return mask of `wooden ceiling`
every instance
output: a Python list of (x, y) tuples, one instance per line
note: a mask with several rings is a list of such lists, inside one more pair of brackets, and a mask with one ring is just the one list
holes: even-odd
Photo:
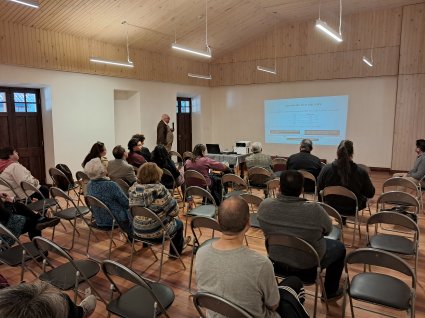
[[(203, 50), (205, 46), (205, 0), (59, 0), (39, 0), (40, 8), (34, 9), (5, 0), (0, 0), (0, 20), (11, 22), (41, 29), (64, 33), (117, 45), (125, 45), (125, 37), (128, 30), (130, 46), (154, 52), (161, 52), (167, 54), (182, 54), (172, 52), (170, 47), (176, 33), (177, 43)], [(216, 58), (222, 56), (265, 32), (273, 30), (274, 22), (279, 25), (299, 21), (303, 21), (318, 18), (319, 0), (208, 0), (208, 42)], [(343, 15), (366, 11), (397, 7), (425, 1), (425, 0), (343, 0)], [(336, 26), (339, 12), (339, 0), (322, 0), (321, 18)], [(127, 21), (129, 25), (123, 25), (122, 21)]]

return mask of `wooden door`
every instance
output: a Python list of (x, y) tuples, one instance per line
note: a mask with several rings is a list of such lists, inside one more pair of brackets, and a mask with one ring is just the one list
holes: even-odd
[(21, 164), (31, 171), (32, 175), (43, 183), (45, 183), (45, 166), (42, 119), (40, 96), (40, 92), (38, 89), (18, 88), (0, 87), (0, 147), (10, 146), (15, 147), (19, 154)]
[(186, 151), (192, 151), (192, 125), (191, 118), (192, 104), (190, 98), (186, 98), (178, 97), (177, 100), (177, 110), (176, 108), (177, 116), (177, 150), (181, 155)]

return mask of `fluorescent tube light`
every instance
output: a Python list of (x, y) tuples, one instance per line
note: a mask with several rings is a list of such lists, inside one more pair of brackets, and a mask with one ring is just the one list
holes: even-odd
[(190, 73), (188, 73), (189, 78), (190, 77), (197, 78), (201, 79), (210, 80), (212, 79), (211, 75), (205, 75)]
[(373, 61), (368, 59), (366, 56), (363, 56), (362, 60), (364, 60), (362, 61), (370, 67), (373, 67)]
[(208, 58), (211, 58), (211, 50), (208, 46), (206, 52), (202, 51), (193, 50), (193, 49), (177, 44), (178, 43), (173, 43), (172, 46), (172, 48), (178, 50), (193, 54)]
[(38, 9), (39, 7), (39, 3), (38, 1), (24, 0), (9, 0), (9, 1), (24, 5), (34, 8)]
[(257, 66), (257, 70), (269, 73), (276, 75), (277, 74), (276, 69), (269, 68), (267, 67)]
[(315, 27), (322, 31), (326, 34), (331, 37), (338, 42), (343, 42), (342, 35), (337, 32), (327, 25), (327, 23), (317, 18)]
[(110, 60), (98, 58), (96, 57), (91, 57), (90, 60), (90, 62), (105, 64), (119, 66), (133, 68), (134, 66), (133, 62), (129, 60), (128, 62), (123, 62)]

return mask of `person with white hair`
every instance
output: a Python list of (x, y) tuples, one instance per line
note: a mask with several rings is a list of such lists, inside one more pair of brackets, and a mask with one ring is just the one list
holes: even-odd
[(270, 172), (272, 173), (273, 172), (271, 167), (272, 161), (271, 156), (262, 153), (262, 144), (259, 142), (253, 142), (251, 146), (251, 150), (253, 154), (247, 157), (245, 160), (247, 166), (247, 170), (253, 167), (262, 167), (266, 169)]
[(167, 150), (170, 151), (171, 149), (174, 137), (173, 132), (174, 132), (174, 128), (169, 128), (170, 116), (167, 114), (162, 114), (161, 119), (157, 126), (157, 145), (161, 144), (164, 145)]
[[(85, 165), (85, 172), (90, 179), (90, 180), (87, 186), (87, 194), (95, 197), (101, 201), (107, 206), (118, 221), (120, 226), (128, 233), (132, 233), (129, 212), (129, 206), (128, 199), (121, 188), (113, 181), (106, 177), (107, 173), (106, 169), (99, 158), (94, 158)], [(106, 211), (102, 211), (102, 209), (97, 207), (93, 207), (93, 214), (97, 227), (111, 228), (113, 222), (112, 218)]]

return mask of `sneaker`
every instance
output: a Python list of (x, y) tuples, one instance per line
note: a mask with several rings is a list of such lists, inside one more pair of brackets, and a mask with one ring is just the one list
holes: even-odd
[[(327, 301), (335, 301), (339, 299), (343, 296), (343, 288), (337, 288), (339, 289), (335, 292), (331, 294), (327, 295)], [(324, 297), (322, 295), (321, 300), (324, 301)]]
[(96, 298), (94, 295), (89, 295), (84, 300), (83, 299), (79, 305), (83, 310), (83, 317), (85, 318), (90, 316), (95, 311), (97, 299)]
[(41, 217), (35, 227), (36, 227), (36, 229), (41, 231), (42, 230), (48, 227), (53, 227), (57, 225), (60, 221), (60, 219), (56, 217), (51, 218), (45, 217)]

